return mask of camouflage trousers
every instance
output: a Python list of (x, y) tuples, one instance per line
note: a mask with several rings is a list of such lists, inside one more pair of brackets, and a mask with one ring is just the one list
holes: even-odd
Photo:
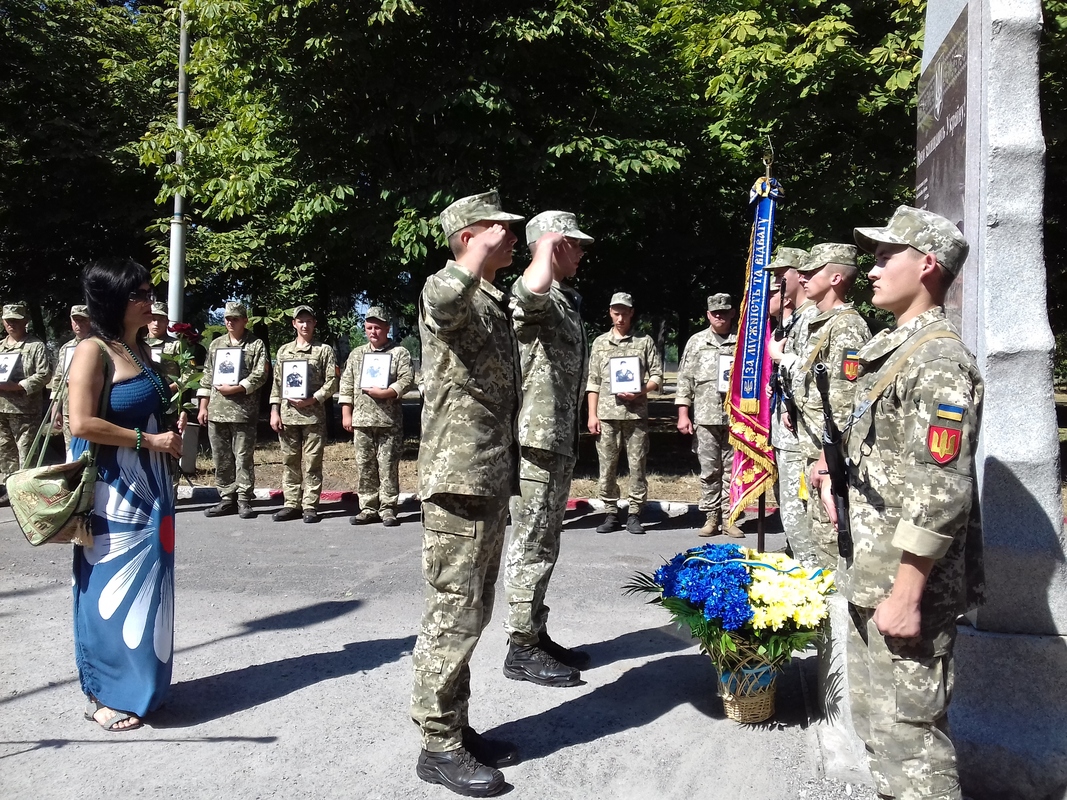
[[(815, 562), (821, 569), (836, 569), (838, 565), (839, 554), (836, 528), (832, 523), (817, 493), (812, 491), (812, 495), (807, 504), (807, 509), (810, 537), (815, 553)], [(810, 469), (815, 462), (806, 458), (806, 475), (810, 475)]]
[(649, 447), (648, 419), (631, 420), (600, 420), (601, 432), (597, 439), (596, 447), (599, 461), (598, 497), (610, 506), (616, 505), (620, 495), (617, 479), (617, 470), (621, 447), (625, 445), (629, 469), (629, 513), (638, 514), (647, 498), (647, 487), (646, 464)]
[(800, 499), (802, 476), (807, 462), (800, 451), (776, 450), (778, 476), (775, 492), (779, 504), (780, 516), (790, 549), (794, 557), (807, 564), (815, 564), (818, 560), (816, 549), (811, 538), (810, 521), (805, 501)]
[(729, 442), (729, 428), (725, 425), (708, 426), (696, 425), (693, 449), (698, 458), (700, 470), (701, 497), (698, 509), (703, 512), (719, 512), (724, 519), (728, 516), (730, 508), (730, 487), (733, 458), (733, 449)]
[(0, 483), (4, 482), (10, 474), (22, 468), (41, 421), (36, 415), (0, 413)]
[(254, 454), (257, 435), (257, 422), (216, 422), (209, 419), (207, 429), (216, 472), (216, 484), (222, 501), (253, 500), (255, 483), (254, 462)]
[(871, 769), (878, 793), (899, 800), (960, 800), (961, 796), (954, 748), (948, 734), (947, 712), (953, 685), (952, 645), (955, 634), (955, 620), (947, 620), (937, 641), (948, 642), (947, 650), (934, 648), (930, 640), (910, 641), (887, 638), (878, 631), (873, 619), (874, 609), (862, 608), (849, 604), (850, 625), (846, 647), (851, 709), (856, 732), (866, 745)]
[(398, 503), (399, 491), (399, 464), (403, 441), (402, 429), (398, 427), (353, 427), (353, 436), (355, 459), (358, 470), (356, 490), (361, 508), (377, 510), (385, 508), (395, 509)]
[(519, 464), (519, 479), (520, 495), (511, 501), (512, 531), (505, 559), (505, 597), (508, 604), (508, 615), (504, 626), (512, 641), (519, 645), (535, 645), (546, 625), (550, 609), (545, 603), (547, 589), (559, 555), (561, 534), (575, 462), (575, 458), (540, 449), (523, 447)]
[(326, 435), (324, 421), (307, 425), (287, 424), (278, 434), (283, 460), (283, 493), (285, 506), (294, 508), (315, 509), (319, 503), (322, 483), (322, 464)]
[(426, 584), (424, 611), (417, 640), (412, 654), (414, 677), (410, 711), (412, 718), (421, 729), (423, 748), (434, 753), (457, 749), (462, 743), (462, 728), (468, 724), (468, 705), (471, 692), (469, 661), (484, 629), (490, 622), (495, 596), (508, 509), (506, 497), (493, 498), (446, 494), (437, 494), (422, 503), (424, 533), (422, 563)]

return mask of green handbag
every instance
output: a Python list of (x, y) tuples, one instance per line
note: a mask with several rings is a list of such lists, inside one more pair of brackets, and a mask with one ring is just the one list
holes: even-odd
[[(89, 526), (89, 516), (92, 510), (97, 473), (96, 460), (97, 446), (95, 442), (74, 461), (56, 465), (44, 465), (44, 459), (53, 430), (52, 422), (56, 409), (61, 407), (67, 384), (64, 376), (44, 418), (26, 458), (26, 464), (37, 463), (13, 473), (7, 478), (6, 485), (10, 504), (19, 525), (30, 544), (36, 546), (48, 543), (71, 543), (91, 546), (93, 541)], [(97, 340), (105, 359), (103, 390), (100, 403), (101, 417), (106, 410), (110, 395), (114, 365), (106, 346)]]

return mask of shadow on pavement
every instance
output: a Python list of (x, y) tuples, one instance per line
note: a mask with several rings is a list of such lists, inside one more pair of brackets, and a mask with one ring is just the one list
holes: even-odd
[[(36, 751), (47, 750), (59, 751), (68, 746), (109, 745), (113, 743), (113, 739), (44, 739), (34, 741), (26, 740), (0, 741), (0, 747), (11, 745), (26, 745), (26, 747), (16, 751), (0, 755), (0, 760)], [(260, 744), (271, 744), (277, 741), (277, 737), (273, 736), (251, 737), (241, 736), (182, 738), (176, 739), (130, 737), (129, 744), (137, 744), (156, 745), (160, 743), (208, 743), (241, 742)], [(146, 720), (145, 725), (149, 728), (158, 727)]]
[(670, 633), (674, 626), (666, 626), (659, 628), (653, 628), (629, 632), (607, 641), (582, 646), (579, 648), (589, 654), (593, 666), (588, 669), (596, 669), (621, 660), (636, 658), (645, 658), (665, 653), (677, 652), (693, 646), (694, 640), (688, 641)]
[(415, 643), (415, 635), (397, 639), (385, 639), (345, 644), (342, 650), (298, 656), (182, 682), (172, 686), (165, 708), (150, 717), (153, 728), (177, 728), (197, 725), (227, 716), (271, 701), (320, 682), (371, 670), (409, 654)]

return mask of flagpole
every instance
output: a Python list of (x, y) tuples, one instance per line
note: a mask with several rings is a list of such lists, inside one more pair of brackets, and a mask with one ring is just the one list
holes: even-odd
[[(766, 492), (759, 494), (758, 503), (757, 534), (757, 550), (760, 552), (766, 552), (765, 544), (766, 532)], [(765, 176), (769, 183), (772, 177), (773, 147), (769, 135), (767, 139), (768, 148), (765, 153), (763, 159), (766, 171)]]

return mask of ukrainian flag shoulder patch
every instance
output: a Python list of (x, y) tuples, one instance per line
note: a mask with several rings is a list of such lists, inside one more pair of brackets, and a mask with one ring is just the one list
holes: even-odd
[(936, 411), (936, 418), (958, 422), (961, 422), (964, 414), (964, 408), (958, 406), (946, 404), (939, 404)]

